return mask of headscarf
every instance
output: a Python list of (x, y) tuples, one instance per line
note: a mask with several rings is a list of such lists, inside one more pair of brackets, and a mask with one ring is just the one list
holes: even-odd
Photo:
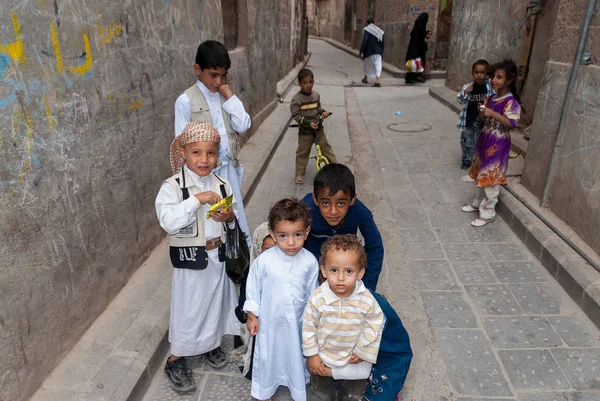
[(181, 149), (185, 147), (186, 145), (197, 142), (212, 142), (219, 144), (220, 140), (220, 136), (217, 130), (211, 125), (206, 123), (195, 121), (197, 122), (190, 122), (186, 125), (181, 134), (174, 139), (170, 147), (170, 163), (173, 174), (177, 174), (185, 164)]
[(425, 37), (427, 29), (427, 25), (429, 16), (427, 12), (422, 12), (417, 18), (411, 32), (411, 36), (415, 34), (422, 34), (423, 37)]
[(263, 243), (265, 239), (269, 236), (268, 222), (264, 222), (256, 228), (253, 234), (252, 240), (251, 263), (260, 255), (262, 248)]
[(416, 20), (410, 35), (410, 39), (405, 59), (406, 61), (420, 57), (420, 58), (424, 58), (427, 50), (425, 40), (427, 29), (427, 24), (429, 16), (428, 13), (421, 13)]

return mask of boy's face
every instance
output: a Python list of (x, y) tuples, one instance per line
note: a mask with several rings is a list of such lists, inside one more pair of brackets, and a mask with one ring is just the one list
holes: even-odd
[(276, 224), (273, 230), (270, 227), (269, 231), (272, 238), (276, 245), (288, 256), (294, 256), (302, 249), (310, 231), (310, 227), (306, 227), (302, 220), (294, 221), (282, 220)]
[(308, 77), (305, 77), (300, 81), (299, 82), (302, 92), (307, 93), (311, 93), (314, 85), (314, 78), (310, 76), (306, 76)]
[(432, 32), (427, 32), (426, 35), (426, 37), (428, 40), (431, 39), (431, 38), (433, 34)]
[(227, 83), (227, 78), (228, 70), (223, 67), (209, 68), (202, 70), (198, 64), (194, 64), (194, 71), (200, 81), (212, 92), (218, 92), (221, 86)]
[(486, 78), (487, 73), (487, 69), (486, 66), (482, 65), (476, 65), (473, 69), (472, 73), (474, 82), (478, 85), (480, 85), (484, 83)]
[(353, 205), (357, 197), (350, 198), (349, 194), (342, 190), (330, 196), (329, 188), (323, 188), (316, 196), (313, 192), (313, 200), (318, 207), (321, 215), (325, 219), (329, 226), (336, 227), (342, 222), (348, 212), (349, 207)]
[(214, 142), (195, 142), (185, 146), (181, 151), (183, 157), (188, 168), (199, 176), (206, 176), (210, 174), (212, 170), (216, 167), (218, 159), (218, 144)]
[(346, 298), (354, 293), (356, 281), (362, 279), (366, 270), (360, 266), (360, 257), (357, 251), (351, 250), (346, 251), (340, 250), (332, 250), (327, 253), (324, 261), (324, 265), (320, 266), (321, 272), (326, 279), (330, 287), (335, 294), (341, 298)]

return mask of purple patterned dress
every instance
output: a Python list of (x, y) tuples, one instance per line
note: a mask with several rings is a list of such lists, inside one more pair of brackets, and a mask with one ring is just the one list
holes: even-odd
[(521, 107), (517, 100), (513, 96), (511, 92), (501, 98), (496, 95), (489, 96), (484, 103), (486, 107), (508, 118), (511, 123), (511, 128), (504, 125), (495, 119), (491, 118), (486, 118), (484, 126), (477, 142), (476, 149), (470, 173), (471, 178), (476, 179), (476, 186), (481, 188), (503, 184), (507, 183), (506, 173), (511, 146), (510, 129), (516, 128), (520, 117)]

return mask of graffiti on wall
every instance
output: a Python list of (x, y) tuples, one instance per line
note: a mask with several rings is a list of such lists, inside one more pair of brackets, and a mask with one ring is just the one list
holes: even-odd
[(431, 0), (412, 0), (408, 7), (408, 12), (413, 15), (418, 15), (424, 12), (431, 13), (437, 10), (437, 7), (433, 5)]
[(153, 100), (152, 86), (149, 74), (142, 72), (139, 81), (133, 82), (130, 88), (122, 93), (111, 93), (104, 95), (97, 90), (97, 99), (88, 99), (77, 94), (77, 101), (69, 101), (74, 95), (71, 89), (77, 81), (94, 80), (94, 58), (91, 42), (101, 51), (105, 46), (125, 36), (123, 21), (102, 22), (99, 14), (96, 23), (87, 27), (84, 31), (67, 42), (61, 42), (60, 20), (55, 19), (48, 23), (46, 32), (48, 46), (44, 47), (37, 44), (23, 42), (23, 31), (28, 28), (22, 24), (17, 13), (13, 12), (10, 16), (13, 31), (11, 38), (0, 45), (0, 118), (5, 120), (10, 129), (0, 133), (1, 156), (12, 161), (0, 167), (0, 195), (24, 179), (32, 167), (42, 164), (40, 155), (36, 155), (35, 139), (45, 144), (61, 125), (60, 119), (68, 105), (75, 105), (78, 111), (86, 110), (89, 115), (88, 101), (100, 104), (99, 113), (103, 113), (107, 120), (115, 122), (129, 118), (132, 113), (140, 110), (145, 100)]

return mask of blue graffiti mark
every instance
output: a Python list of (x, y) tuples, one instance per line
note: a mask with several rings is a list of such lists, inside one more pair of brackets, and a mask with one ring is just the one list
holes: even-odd
[(37, 79), (34, 79), (30, 81), (29, 85), (29, 89), (34, 93), (44, 95), (47, 91), (48, 86)]
[(412, 14), (419, 14), (423, 12), (432, 12), (436, 10), (436, 7), (432, 6), (426, 6), (414, 5), (409, 7), (409, 12)]
[(171, 20), (173, 27), (176, 27), (176, 20), (174, 16), (173, 16)]
[(591, 145), (576, 149), (564, 155), (560, 155), (561, 158), (566, 158), (572, 155), (573, 154), (584, 151), (588, 151), (588, 150), (600, 147), (600, 144), (595, 144), (597, 145)]
[(245, 90), (244, 86), (241, 86), (240, 89), (240, 93), (246, 92), (245, 91)]
[(162, 0), (162, 7), (164, 8), (168, 6), (171, 2), (171, 0)]
[(0, 53), (0, 84), (3, 83), (9, 84), (13, 87), (13, 91), (7, 96), (3, 99), (0, 99), (0, 109), (5, 107), (11, 103), (16, 99), (16, 92), (19, 88), (18, 83), (11, 79), (4, 80), (3, 78), (5, 72), (8, 67), (9, 60), (7, 55), (3, 53)]

